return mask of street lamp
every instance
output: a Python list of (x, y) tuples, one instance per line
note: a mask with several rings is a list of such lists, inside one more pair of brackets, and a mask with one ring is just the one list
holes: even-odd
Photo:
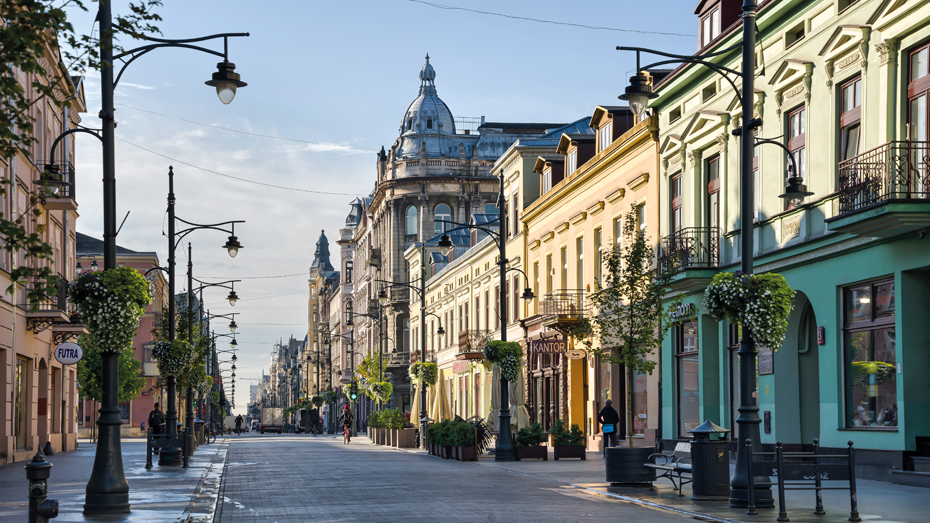
[[(235, 64), (231, 63), (224, 59), (224, 61), (217, 64), (217, 72), (213, 73), (211, 80), (206, 81), (205, 84), (211, 86), (215, 86), (218, 97), (223, 104), (228, 104), (234, 99), (237, 88), (247, 86), (245, 82), (240, 82), (240, 75), (235, 72)], [(234, 257), (236, 254), (230, 254)]]
[[(232, 291), (231, 289), (227, 297), (228, 303), (229, 301), (230, 306), (235, 306), (239, 298), (237, 294), (234, 289), (234, 284)], [(232, 326), (231, 329), (232, 331)]]
[[(753, 238), (754, 178), (752, 166), (754, 145), (765, 143), (778, 145), (787, 151), (787, 147), (775, 140), (761, 140), (754, 142), (753, 133), (763, 122), (754, 116), (754, 99), (756, 28), (757, 0), (744, 0), (742, 7), (742, 37), (740, 42), (726, 49), (705, 55), (690, 56), (678, 55), (642, 48), (617, 47), (617, 50), (636, 51), (636, 73), (621, 99), (629, 100), (631, 109), (637, 116), (642, 115), (649, 100), (655, 96), (650, 85), (642, 81), (649, 78), (640, 71), (671, 63), (690, 63), (699, 64), (722, 76), (739, 94), (742, 114), (739, 127), (732, 130), (732, 135), (740, 137), (740, 230), (741, 272), (751, 276), (753, 269)], [(758, 409), (753, 400), (757, 351), (750, 330), (743, 328), (739, 351), (739, 416), (736, 421), (738, 426), (737, 440), (741, 443), (751, 440), (754, 453), (761, 452)], [(749, 464), (746, 453), (738, 452), (735, 472), (730, 479), (730, 507), (747, 507), (749, 498)], [(782, 197), (795, 206), (800, 205), (804, 198), (811, 195), (799, 175), (793, 157), (788, 150), (788, 184)], [(758, 507), (774, 507), (769, 476), (753, 476), (754, 498)], [(740, 48), (743, 54), (740, 70), (732, 69), (706, 59), (726, 54)], [(669, 58), (640, 68), (640, 52), (653, 54)], [(742, 78), (738, 87), (731, 75)]]
[(234, 319), (229, 323), (229, 329), (231, 333), (235, 333), (238, 327)]
[(233, 339), (230, 343), (230, 347), (235, 348), (238, 346), (237, 340), (234, 337)]

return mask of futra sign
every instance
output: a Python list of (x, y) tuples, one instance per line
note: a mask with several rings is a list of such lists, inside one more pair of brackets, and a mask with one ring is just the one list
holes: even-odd
[(81, 360), (82, 356), (82, 349), (76, 343), (67, 342), (59, 345), (55, 348), (54, 353), (55, 358), (61, 363), (65, 365), (74, 364)]

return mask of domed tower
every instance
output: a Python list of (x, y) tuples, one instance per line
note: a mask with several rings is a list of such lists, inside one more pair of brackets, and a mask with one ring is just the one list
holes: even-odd
[(399, 129), (400, 135), (393, 149), (393, 153), (396, 159), (411, 158), (437, 158), (441, 156), (451, 136), (455, 135), (455, 125), (452, 113), (448, 107), (438, 96), (435, 84), (436, 73), (427, 54), (425, 63), (418, 74), (421, 82), (418, 96), (407, 108)]

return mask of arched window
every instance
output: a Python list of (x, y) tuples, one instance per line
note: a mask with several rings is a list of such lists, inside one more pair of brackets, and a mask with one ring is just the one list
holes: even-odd
[(345, 278), (344, 283), (353, 283), (353, 271), (354, 263), (351, 261), (347, 261), (345, 267)]
[(418, 212), (416, 206), (411, 206), (407, 208), (405, 218), (405, 227), (406, 235), (416, 235), (418, 232)]
[(449, 206), (445, 204), (440, 204), (436, 206), (434, 215), (435, 229), (435, 234), (440, 234), (452, 228), (450, 223), (443, 223), (451, 221), (451, 210)]

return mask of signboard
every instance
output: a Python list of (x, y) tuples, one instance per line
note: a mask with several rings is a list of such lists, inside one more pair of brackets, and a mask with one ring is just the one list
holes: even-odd
[(455, 361), (452, 368), (453, 372), (457, 374), (460, 373), (466, 372), (468, 368), (468, 361)]
[(66, 342), (57, 346), (54, 351), (54, 355), (57, 360), (64, 365), (74, 364), (81, 360), (83, 355), (82, 350), (76, 343)]
[(758, 371), (759, 375), (765, 375), (774, 374), (774, 351), (771, 349), (763, 347), (758, 347)]
[(144, 390), (141, 392), (141, 396), (151, 396), (151, 390)]
[(670, 311), (670, 317), (675, 320), (682, 318), (690, 318), (693, 312), (694, 306), (690, 303), (682, 303), (677, 307)]
[(584, 350), (574, 349), (575, 350), (570, 350), (566, 353), (568, 358), (573, 360), (582, 359), (586, 357), (586, 353)]
[(567, 341), (557, 338), (553, 339), (548, 339), (530, 340), (530, 349), (532, 353), (541, 354), (558, 354), (565, 353), (567, 349)]
[(821, 326), (817, 328), (817, 344), (820, 345), (824, 345), (825, 343), (825, 328)]
[(223, 383), (222, 378), (222, 376), (215, 376), (217, 377), (213, 377), (213, 383), (216, 385), (220, 385)]

